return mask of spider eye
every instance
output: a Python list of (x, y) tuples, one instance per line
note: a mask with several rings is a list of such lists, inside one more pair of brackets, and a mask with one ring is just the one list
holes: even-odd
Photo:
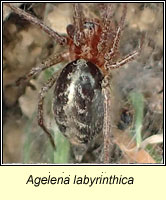
[(66, 29), (67, 30), (67, 34), (68, 34), (70, 38), (73, 38), (75, 30), (75, 29), (74, 25), (70, 24), (69, 24)]
[(94, 30), (93, 29), (95, 28), (95, 24), (92, 22), (85, 22), (84, 25), (84, 29)]

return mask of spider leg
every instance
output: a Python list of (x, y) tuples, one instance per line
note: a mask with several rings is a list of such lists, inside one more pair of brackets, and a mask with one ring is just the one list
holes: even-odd
[(21, 9), (16, 7), (11, 3), (4, 3), (4, 4), (12, 9), (14, 13), (18, 14), (20, 17), (28, 21), (32, 24), (37, 25), (39, 27), (45, 32), (52, 38), (57, 41), (60, 45), (67, 45), (67, 41), (66, 37), (62, 36), (55, 31), (50, 28), (37, 18), (33, 16)]
[(129, 54), (125, 57), (115, 63), (110, 64), (106, 62), (105, 61), (105, 66), (106, 70), (118, 68), (122, 66), (130, 61), (135, 59), (136, 56), (140, 54), (140, 51), (138, 50), (134, 51), (133, 53)]
[(104, 123), (103, 127), (104, 143), (104, 163), (109, 163), (110, 161), (110, 156), (111, 140), (111, 136), (112, 138), (111, 131), (111, 114), (110, 116), (111, 110), (111, 92), (109, 86), (109, 78), (110, 77), (106, 76), (103, 81), (102, 85), (103, 89), (102, 90), (104, 97)]
[(46, 127), (44, 123), (43, 111), (44, 109), (43, 110), (43, 105), (46, 94), (51, 87), (53, 86), (56, 81), (56, 76), (54, 75), (58, 72), (56, 72), (41, 89), (40, 93), (39, 94), (38, 109), (38, 123), (39, 125), (48, 136), (52, 145), (55, 150), (56, 148), (56, 147), (53, 136), (51, 134), (47, 128)]
[(130, 61), (135, 59), (135, 57), (139, 55), (142, 49), (143, 44), (144, 40), (145, 34), (142, 34), (142, 36), (140, 44), (138, 49), (131, 53), (126, 56), (120, 60), (114, 63), (111, 63), (111, 59), (110, 58), (110, 63), (107, 59), (106, 61), (104, 65), (104, 66), (106, 70), (118, 68), (122, 66)]
[(124, 3), (123, 12), (123, 13), (118, 27), (114, 38), (113, 41), (112, 47), (109, 51), (105, 56), (105, 59), (108, 60), (117, 53), (119, 45), (120, 38), (122, 30), (123, 30), (125, 18), (126, 18), (127, 9), (127, 5), (125, 4)]
[(73, 18), (74, 22), (75, 25), (79, 32), (80, 31), (81, 32), (83, 28), (84, 19), (84, 15), (82, 9), (82, 5), (81, 7), (80, 3), (75, 3), (73, 4), (74, 10), (74, 14)]
[(119, 25), (120, 28), (121, 26), (121, 31), (123, 29), (126, 16), (127, 12), (127, 5), (125, 2), (123, 6), (123, 11), (121, 19)]
[(17, 80), (16, 83), (17, 87), (18, 85), (22, 85), (20, 84), (28, 81), (33, 77), (38, 74), (42, 71), (50, 67), (51, 67), (56, 64), (62, 62), (65, 58), (66, 60), (68, 55), (64, 53), (65, 54), (55, 55), (49, 58), (38, 66), (31, 69), (31, 71), (29, 73), (22, 77)]
[[(120, 39), (121, 33), (123, 29), (124, 23), (126, 16), (127, 10), (127, 6), (125, 3), (123, 7), (123, 12), (118, 28), (115, 28), (115, 26), (113, 22), (112, 21), (112, 9), (111, 11), (112, 5), (102, 4), (101, 5), (100, 14), (102, 19), (103, 29), (100, 42), (99, 41), (98, 47), (99, 53), (100, 51), (103, 55), (103, 51), (105, 55), (105, 60), (109, 60), (111, 58), (118, 52), (118, 48)], [(109, 41), (114, 41), (112, 42), (107, 42)], [(112, 47), (110, 50), (110, 46)]]
[(103, 55), (107, 52), (108, 52), (108, 48), (111, 44), (112, 39), (110, 38), (113, 37), (115, 34), (115, 30), (114, 32), (115, 27), (113, 22), (112, 19), (112, 5), (108, 3), (100, 3), (99, 5), (99, 9), (100, 15), (102, 20), (101, 21), (102, 32), (99, 43), (98, 43), (97, 47), (100, 54)]
[(112, 18), (113, 13), (112, 12), (112, 4), (108, 3), (99, 3), (99, 10), (102, 21), (104, 28), (108, 27), (110, 25), (112, 26), (113, 25)]
[(81, 41), (85, 39), (84, 36), (83, 30), (84, 26), (83, 28), (84, 24), (84, 20), (85, 18), (83, 13), (82, 6), (81, 7), (80, 3), (75, 3), (73, 4), (74, 10), (74, 14), (73, 19), (75, 27), (74, 42), (74, 43), (76, 46), (80, 46), (81, 42)]

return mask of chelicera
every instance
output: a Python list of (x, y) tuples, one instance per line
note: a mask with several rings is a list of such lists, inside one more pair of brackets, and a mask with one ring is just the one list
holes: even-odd
[(117, 27), (115, 26), (112, 20), (112, 12), (110, 4), (98, 4), (99, 11), (101, 19), (90, 19), (85, 17), (81, 4), (77, 3), (73, 4), (74, 11), (73, 24), (68, 25), (66, 29), (67, 36), (62, 36), (51, 29), (38, 19), (34, 17), (22, 10), (13, 6), (13, 4), (4, 3), (8, 6), (21, 17), (38, 26), (47, 33), (61, 45), (68, 47), (61, 54), (53, 56), (42, 63), (38, 66), (31, 69), (29, 73), (17, 81), (17, 85), (23, 81), (27, 81), (40, 72), (60, 62), (67, 61), (68, 63), (63, 69), (57, 80), (54, 73), (41, 90), (39, 95), (38, 112), (38, 122), (41, 127), (47, 134), (51, 143), (55, 149), (54, 139), (45, 125), (44, 120), (43, 107), (44, 99), (48, 90), (55, 85), (54, 94), (53, 110), (56, 122), (61, 131), (69, 140), (74, 147), (81, 149), (81, 153), (86, 151), (93, 140), (102, 133), (104, 137), (104, 163), (109, 163), (109, 154), (111, 142), (111, 100), (109, 80), (111, 75), (111, 70), (122, 66), (133, 59), (140, 54), (141, 46), (142, 48), (143, 38), (138, 49), (123, 58), (119, 58), (119, 43), (122, 31), (124, 27), (124, 23), (127, 11), (127, 5), (123, 4), (123, 12)]

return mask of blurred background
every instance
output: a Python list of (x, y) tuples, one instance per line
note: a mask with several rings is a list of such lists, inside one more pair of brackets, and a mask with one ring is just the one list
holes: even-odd
[[(163, 3), (129, 3), (125, 26), (120, 43), (120, 52), (122, 57), (138, 48), (142, 32), (146, 33), (144, 44), (141, 54), (137, 59), (127, 64), (122, 68), (112, 71), (112, 79), (110, 83), (112, 94), (112, 121), (111, 121), (113, 136), (111, 151), (111, 163), (121, 164), (138, 163), (163, 163)], [(54, 153), (46, 134), (38, 127), (37, 118), (37, 110), (38, 96), (40, 89), (53, 72), (64, 67), (66, 63), (59, 64), (43, 72), (31, 80), (30, 84), (17, 87), (15, 85), (16, 80), (30, 71), (31, 68), (37, 65), (50, 56), (63, 50), (58, 44), (47, 36), (43, 31), (21, 18), (3, 4), (3, 103), (3, 163), (75, 163), (75, 159), (73, 155), (71, 146), (59, 131), (56, 125), (52, 111), (53, 89), (49, 91), (45, 103), (45, 119), (47, 126), (54, 136), (58, 150)], [(20, 3), (16, 5), (40, 19), (49, 26), (61, 34), (66, 34), (66, 26), (72, 22), (73, 10), (72, 4), (66, 3)], [(103, 138), (99, 138), (101, 139), (87, 152), (82, 161), (84, 163), (98, 163), (102, 162), (103, 142)], [(92, 18), (99, 18), (99, 6), (95, 3), (83, 3), (82, 6), (86, 16)], [(122, 14), (123, 4), (116, 3), (112, 4), (113, 20), (117, 25)]]

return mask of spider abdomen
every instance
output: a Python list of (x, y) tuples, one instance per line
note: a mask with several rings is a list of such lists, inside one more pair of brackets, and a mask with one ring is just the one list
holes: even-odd
[(54, 108), (55, 119), (58, 126), (62, 133), (69, 139), (72, 144), (85, 144), (89, 143), (92, 139), (102, 131), (104, 115), (104, 107), (103, 103), (104, 98), (102, 92), (101, 84), (103, 79), (103, 75), (100, 71), (94, 64), (83, 59), (78, 59), (68, 64), (62, 71), (58, 79), (55, 87), (54, 96), (55, 96), (54, 103)]

